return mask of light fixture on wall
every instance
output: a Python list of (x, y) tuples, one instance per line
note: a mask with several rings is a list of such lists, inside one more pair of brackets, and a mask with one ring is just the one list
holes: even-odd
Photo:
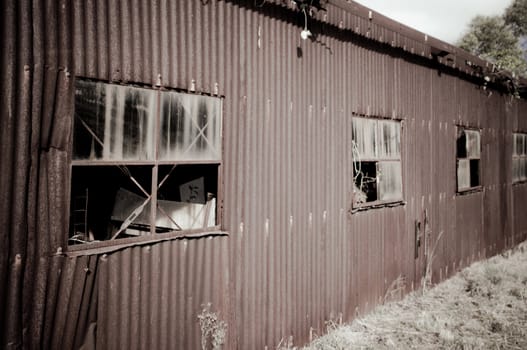
[(303, 40), (305, 40), (309, 38), (312, 34), (308, 28), (307, 25), (307, 15), (306, 10), (304, 7), (302, 10), (304, 14), (304, 20), (305, 18), (304, 24), (304, 28), (301, 32), (300, 35)]
[(301, 39), (305, 40), (313, 36), (312, 32), (308, 29), (308, 11), (310, 16), (312, 10), (321, 10), (325, 11), (322, 5), (320, 0), (291, 0), (304, 15), (304, 25), (303, 29), (300, 34)]

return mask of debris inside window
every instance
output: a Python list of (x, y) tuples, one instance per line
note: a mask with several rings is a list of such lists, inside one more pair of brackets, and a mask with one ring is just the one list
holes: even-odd
[(79, 80), (76, 84), (76, 91), (71, 192), (70, 243), (82, 243), (165, 232), (211, 228), (217, 226), (216, 203), (218, 192), (218, 172), (221, 161), (221, 99), (212, 97)]
[(401, 151), (400, 141), (401, 129), (400, 121), (376, 119), (359, 117), (353, 117), (352, 123), (353, 167), (354, 184), (353, 207), (360, 207), (365, 205), (371, 205), (402, 201), (402, 184)]
[(354, 183), (358, 193), (362, 193), (363, 197), (362, 202), (373, 202), (378, 199), (377, 188), (378, 187), (377, 180), (377, 163), (373, 161), (366, 161), (360, 162), (354, 162), (354, 175), (355, 179)]
[(462, 127), (458, 127), (456, 145), (457, 143), (457, 188), (458, 192), (470, 190), (477, 188), (481, 185), (480, 178), (480, 166), (481, 150), (480, 131), (468, 129)]

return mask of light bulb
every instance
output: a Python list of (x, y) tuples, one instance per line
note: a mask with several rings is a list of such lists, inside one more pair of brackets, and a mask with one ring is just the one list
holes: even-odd
[(302, 31), (300, 35), (303, 40), (305, 40), (311, 36), (312, 34), (309, 30), (306, 29), (302, 30)]

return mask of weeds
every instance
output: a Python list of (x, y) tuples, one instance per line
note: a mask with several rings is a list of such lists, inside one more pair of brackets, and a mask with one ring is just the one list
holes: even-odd
[(203, 308), (201, 312), (197, 317), (200, 325), (201, 335), (201, 346), (202, 350), (206, 350), (209, 349), (208, 345), (210, 344), (212, 346), (212, 350), (220, 349), (225, 342), (226, 335), (227, 329), (227, 325), (224, 321), (220, 320), (216, 313), (211, 311), (211, 304), (207, 303), (202, 305)]
[(293, 337), (291, 336), (287, 336), (289, 337), (282, 338), (276, 348), (278, 350), (292, 350), (297, 348), (293, 346)]
[[(525, 283), (527, 276), (527, 242), (523, 242), (517, 249), (484, 262), (475, 263), (450, 279), (423, 293), (415, 292), (407, 295), (405, 299), (380, 306), (364, 318), (357, 319), (351, 324), (340, 327), (325, 336), (314, 340), (306, 349), (321, 349), (325, 350), (338, 349), (527, 349), (527, 301)], [(387, 292), (389, 296), (398, 287), (390, 287)]]
[[(444, 231), (441, 231), (437, 237), (432, 248), (427, 244), (425, 248), (425, 257), (426, 261), (425, 266), (425, 273), (423, 277), (421, 282), (422, 292), (424, 293), (432, 284), (433, 264), (435, 257), (437, 247), (443, 235)], [(428, 214), (425, 210), (425, 227), (424, 229), (425, 235), (430, 236), (431, 232), (429, 225), (428, 218)], [(428, 240), (428, 238), (425, 238), (426, 243)]]
[(404, 292), (406, 288), (406, 279), (403, 275), (399, 275), (390, 285), (386, 291), (384, 297), (383, 304), (387, 304), (385, 303), (396, 300), (401, 299)]

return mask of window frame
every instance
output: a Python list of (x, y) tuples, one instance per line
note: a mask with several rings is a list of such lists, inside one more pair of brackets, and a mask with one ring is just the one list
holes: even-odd
[[(403, 158), (403, 144), (404, 120), (400, 119), (388, 118), (355, 114), (352, 117), (352, 130), (356, 119), (368, 120), (375, 123), (375, 134), (373, 143), (374, 155), (370, 155), (365, 157), (355, 158), (358, 153), (356, 140), (352, 136), (351, 140), (352, 144), (352, 184), (353, 188), (351, 201), (352, 205), (351, 211), (356, 212), (371, 209), (398, 206), (404, 204)], [(369, 201), (365, 201), (360, 203), (356, 202), (356, 189), (358, 189), (356, 182), (357, 175), (355, 173), (357, 169), (355, 163), (373, 163), (375, 166), (375, 187), (377, 200)], [(400, 168), (400, 198), (394, 199), (379, 199), (380, 177), (379, 165), (382, 163), (398, 163)], [(387, 153), (380, 151), (384, 145), (380, 139), (381, 135), (380, 130), (383, 122), (390, 122), (397, 123), (399, 139), (395, 141), (398, 152), (397, 157), (391, 157), (381, 153)]]
[[(482, 166), (482, 158), (481, 135), (481, 130), (480, 128), (463, 125), (456, 125), (455, 153), (456, 165), (455, 167), (456, 171), (456, 195), (461, 195), (481, 192), (483, 188), (481, 172)], [(464, 132), (466, 131), (473, 132), (477, 132), (477, 139), (479, 142), (477, 152), (479, 156), (479, 158), (469, 154), (470, 153), (469, 149), (468, 138), (465, 132), (465, 150), (464, 148), (465, 156), (460, 158), (459, 149), (460, 131)], [(468, 178), (469, 186), (460, 188), (459, 168), (460, 160), (468, 160)], [(472, 174), (471, 161), (473, 161), (477, 159), (477, 168), (478, 184), (474, 186), (471, 185), (471, 178)]]
[[(519, 185), (527, 183), (527, 132), (523, 131), (516, 131), (512, 133), (513, 138), (512, 143), (512, 156), (511, 169), (512, 185)], [(524, 168), (525, 176), (521, 177), (521, 173), (519, 179), (515, 178), (514, 170), (515, 168), (514, 166), (515, 160), (518, 160), (521, 167), (521, 161), (525, 162), (525, 170)], [(523, 138), (522, 145), (522, 149), (520, 154), (517, 154), (518, 150), (517, 149), (517, 142), (516, 137), (519, 137)]]
[[(224, 96), (192, 92), (171, 88), (130, 83), (121, 84), (81, 77), (76, 77), (74, 86), (77, 90), (77, 81), (82, 81), (92, 83), (150, 90), (155, 96), (155, 128), (153, 132), (153, 141), (155, 152), (153, 159), (144, 160), (88, 159), (75, 159), (74, 155), (76, 114), (77, 110), (73, 108), (73, 117), (69, 167), (70, 173), (68, 199), (72, 201), (73, 173), (74, 168), (105, 166), (109, 168), (118, 167), (151, 167), (150, 186), (144, 188), (148, 193), (147, 201), (150, 212), (156, 212), (149, 219), (149, 230), (138, 236), (120, 238), (114, 237), (93, 241), (71, 242), (72, 229), (71, 224), (73, 207), (71, 202), (68, 203), (68, 225), (67, 238), (69, 251), (91, 250), (108, 247), (119, 247), (124, 245), (145, 244), (151, 242), (188, 237), (196, 237), (227, 234), (222, 231), (223, 213), (223, 172), (224, 150), (223, 140)], [(211, 102), (220, 105), (217, 109), (219, 128), (215, 133), (218, 138), (217, 159), (182, 159), (176, 160), (162, 159), (158, 154), (162, 136), (160, 126), (163, 117), (162, 94), (178, 94), (192, 96), (202, 96), (206, 98), (213, 98), (218, 100)], [(159, 207), (157, 195), (166, 179), (170, 177), (173, 170), (181, 166), (192, 166), (194, 165), (208, 167), (216, 170), (211, 174), (215, 178), (214, 209), (214, 225), (200, 228), (169, 229), (164, 232), (157, 232), (158, 227), (153, 220), (158, 218)], [(172, 166), (168, 174), (160, 175), (159, 168), (166, 166)], [(172, 215), (165, 214), (171, 222), (176, 222)], [(203, 129), (198, 129), (198, 137), (203, 134)]]

